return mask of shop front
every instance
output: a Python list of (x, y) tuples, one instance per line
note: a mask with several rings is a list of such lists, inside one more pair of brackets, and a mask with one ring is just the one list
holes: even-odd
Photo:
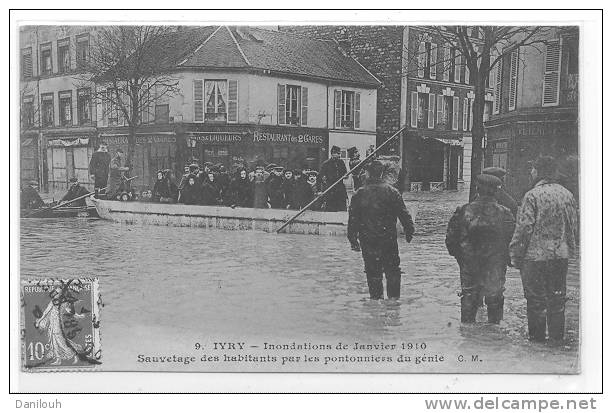
[(192, 130), (185, 133), (185, 140), (191, 153), (191, 158), (184, 161), (193, 161), (201, 163), (208, 162), (215, 164), (223, 164), (226, 168), (233, 170), (239, 165), (245, 165), (250, 168), (254, 168), (256, 164), (267, 164), (274, 163), (290, 169), (318, 169), (321, 163), (327, 158), (329, 135), (327, 129), (313, 128), (266, 126), (247, 125), (237, 126), (209, 126), (200, 130)]
[[(152, 189), (156, 176), (157, 171), (161, 169), (170, 169), (174, 174), (174, 180), (181, 175), (182, 167), (177, 160), (178, 144), (175, 132), (161, 132), (159, 133), (137, 133), (136, 138), (136, 142), (132, 164), (132, 170), (129, 172), (130, 176), (138, 176), (133, 182), (133, 185), (139, 192)], [(117, 148), (122, 148), (127, 157), (128, 150), (128, 136), (125, 134), (101, 134), (98, 139), (98, 143), (103, 142), (107, 143), (109, 152), (113, 157)]]
[(410, 133), (403, 141), (403, 167), (406, 172), (405, 189), (412, 191), (428, 191), (455, 190), (459, 188), (459, 184), (463, 179), (463, 141), (461, 136), (422, 136)]
[(23, 135), (20, 142), (20, 178), (21, 182), (33, 181), (40, 182), (39, 148), (38, 133)]
[(60, 192), (66, 190), (70, 179), (74, 177), (78, 179), (84, 185), (89, 186), (90, 182), (88, 169), (89, 163), (93, 150), (91, 143), (94, 136), (90, 135), (66, 136), (46, 136), (46, 150), (48, 191), (51, 193)]

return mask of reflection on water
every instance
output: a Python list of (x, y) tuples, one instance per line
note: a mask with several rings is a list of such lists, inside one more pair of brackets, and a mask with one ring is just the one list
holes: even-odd
[[(505, 319), (499, 327), (480, 323), (473, 326), (460, 326), (459, 319), (458, 277), (456, 262), (446, 254), (443, 241), (445, 225), (454, 208), (446, 207), (443, 213), (420, 212), (413, 244), (400, 243), (403, 277), (400, 302), (374, 302), (369, 300), (360, 254), (351, 251), (343, 238), (147, 226), (127, 226), (93, 219), (30, 219), (21, 221), (21, 277), (66, 277), (99, 276), (104, 303), (102, 337), (106, 368), (133, 369), (133, 348), (167, 349), (177, 345), (189, 349), (194, 340), (209, 338), (260, 338), (269, 341), (330, 341), (395, 342), (415, 340), (428, 343), (430, 349), (440, 353), (480, 354), (492, 361), (482, 368), (492, 371), (573, 371), (577, 370), (578, 304), (578, 276), (575, 270), (569, 276), (568, 330), (569, 346), (555, 350), (525, 341), (526, 319), (520, 279), (516, 271), (510, 269), (507, 280)], [(480, 313), (479, 320), (486, 320), (486, 314)]]

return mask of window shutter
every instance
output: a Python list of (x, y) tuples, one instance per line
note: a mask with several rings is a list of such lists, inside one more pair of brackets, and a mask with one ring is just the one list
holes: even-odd
[(428, 128), (432, 130), (435, 126), (435, 107), (436, 95), (430, 92), (429, 96), (428, 119)]
[(335, 90), (334, 93), (335, 98), (334, 99), (335, 117), (334, 115), (335, 123), (335, 128), (340, 128), (341, 126), (342, 106), (342, 92), (339, 90)]
[(417, 71), (418, 77), (423, 78), (424, 76), (424, 69), (426, 58), (426, 53), (425, 42), (419, 42), (418, 51), (417, 67)]
[(455, 53), (456, 53), (455, 57), (454, 78), (454, 82), (460, 83), (459, 82), (461, 81), (460, 77), (461, 71), (461, 55), (456, 49)]
[(450, 61), (450, 49), (448, 46), (444, 46), (443, 49), (443, 80), (445, 81), (449, 81), (450, 75), (450, 70), (451, 66)]
[(307, 125), (308, 121), (308, 88), (306, 87), (302, 87), (301, 100), (301, 124), (303, 125)]
[(512, 51), (510, 58), (510, 76), (509, 95), (508, 110), (516, 110), (517, 90), (518, 73), (519, 55), (519, 49)]
[(458, 130), (458, 126), (459, 106), (459, 97), (453, 97), (453, 112), (452, 117), (453, 115), (452, 122), (452, 129), (454, 130)]
[(494, 114), (499, 114), (501, 110), (501, 104), (502, 84), (503, 58), (497, 62), (495, 70), (495, 85), (494, 110)]
[(465, 131), (468, 131), (468, 119), (469, 113), (468, 115), (469, 107), (469, 102), (468, 98), (464, 98), (463, 101), (463, 125), (462, 129)]
[(437, 44), (431, 42), (430, 68), (430, 79), (434, 79), (435, 81), (437, 74)]
[(204, 118), (203, 111), (203, 79), (194, 79), (194, 122), (203, 122)]
[(558, 105), (559, 101), (561, 54), (561, 43), (560, 39), (555, 41), (550, 41), (546, 43), (546, 49), (544, 65), (543, 94), (542, 106), (554, 106)]
[(228, 83), (228, 123), (238, 123), (238, 80), (229, 80)]
[(360, 93), (356, 92), (355, 95), (354, 124), (354, 128), (359, 130), (360, 126)]
[(444, 113), (444, 96), (442, 95), (438, 95), (437, 98), (437, 123), (439, 124), (443, 123)]
[(286, 124), (286, 104), (285, 100), (286, 92), (286, 86), (283, 84), (278, 84), (277, 94), (278, 106), (278, 124)]
[(469, 131), (472, 131), (473, 127), (473, 120), (474, 118), (473, 113), (474, 109), (473, 107), (474, 103), (474, 99), (472, 99), (468, 102), (470, 102), (469, 109)]
[(418, 92), (411, 92), (411, 127), (412, 127), (416, 128), (418, 124)]
[(466, 84), (470, 84), (470, 70), (467, 61), (465, 63), (465, 69), (464, 76), (465, 74), (464, 83)]

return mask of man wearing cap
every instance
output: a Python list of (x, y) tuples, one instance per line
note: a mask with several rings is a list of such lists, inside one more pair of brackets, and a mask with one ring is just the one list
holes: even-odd
[(366, 170), (366, 183), (353, 196), (350, 203), (347, 235), (352, 249), (358, 252), (361, 248), (370, 296), (373, 300), (384, 299), (382, 277), (384, 272), (387, 282), (386, 289), (388, 299), (398, 299), (400, 295), (401, 274), (398, 248), (396, 223), (398, 218), (403, 226), (407, 243), (411, 241), (414, 231), (413, 221), (399, 192), (393, 187), (382, 180), (384, 168), (381, 162), (375, 160), (370, 163)]
[(499, 188), (495, 196), (498, 203), (508, 208), (516, 218), (518, 208), (518, 204), (511, 195), (507, 193), (503, 187), (504, 179), (507, 172), (503, 169), (498, 167), (487, 167), (482, 170), (482, 174), (492, 175), (498, 177), (502, 182), (502, 187)]
[[(359, 150), (355, 147), (350, 147), (347, 151), (349, 158), (349, 169), (353, 169), (361, 162)], [(356, 191), (362, 186), (363, 182), (363, 177), (362, 179), (363, 171), (362, 166), (352, 172), (353, 183), (354, 191)]]
[[(61, 200), (61, 202), (68, 201), (81, 197), (88, 194), (89, 192), (88, 190), (80, 185), (76, 177), (72, 177), (69, 181), (70, 182), (70, 186), (67, 192)], [(70, 204), (72, 206), (82, 206), (82, 207), (86, 206), (86, 202), (85, 198), (82, 198)]]
[[(337, 146), (333, 146), (331, 149), (331, 158), (325, 161), (321, 166), (319, 173), (319, 180), (321, 184), (321, 188), (324, 192), (332, 185), (347, 173), (346, 165), (340, 158), (341, 149)], [(339, 182), (330, 192), (326, 195), (324, 200), (325, 204), (325, 211), (346, 211), (347, 201), (347, 194), (344, 182)]]
[(509, 209), (497, 203), (495, 196), (503, 182), (494, 175), (481, 174), (476, 177), (478, 196), (475, 200), (457, 209), (449, 222), (445, 241), (449, 254), (455, 257), (459, 265), (461, 288), (461, 323), (475, 323), (477, 310), (484, 296), (488, 314), (488, 322), (497, 324), (503, 317), (505, 275), (508, 262), (508, 247), (514, 228), (514, 217)]
[(555, 159), (549, 156), (541, 156), (532, 164), (531, 177), (535, 184), (533, 188), (525, 194), (517, 218), (517, 225), (510, 246), (510, 254), (512, 265), (520, 269), (524, 292), (527, 302), (528, 331), (530, 340), (541, 342), (546, 341), (546, 331), (548, 326), (548, 336), (551, 342), (559, 343), (563, 340), (565, 323), (566, 280), (568, 261), (575, 253), (578, 237), (578, 227), (577, 204), (571, 192), (555, 181), (557, 170)]

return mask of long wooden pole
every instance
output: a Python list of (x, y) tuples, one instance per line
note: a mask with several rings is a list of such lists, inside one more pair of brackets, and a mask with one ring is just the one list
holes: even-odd
[(378, 147), (369, 155), (360, 162), (354, 167), (344, 174), (344, 175), (331, 185), (328, 188), (299, 211), (291, 218), (284, 223), (276, 232), (279, 233), (298, 217), (302, 214), (317, 201), (331, 191), (335, 186), (341, 182), (354, 171), (361, 167), (364, 164), (376, 155), (378, 151), (385, 147), (402, 133), (405, 128), (402, 128), (395, 133), (384, 142)]
[[(93, 191), (68, 201), (59, 204), (52, 207), (45, 208), (37, 210), (25, 216), (26, 218), (37, 214), (42, 212), (49, 211), (56, 209), (87, 197), (95, 193), (95, 191)], [(135, 177), (126, 178), (126, 182), (131, 181), (131, 180), (136, 178), (138, 176), (133, 176)], [(109, 187), (105, 187), (98, 190), (101, 191), (105, 190)]]

